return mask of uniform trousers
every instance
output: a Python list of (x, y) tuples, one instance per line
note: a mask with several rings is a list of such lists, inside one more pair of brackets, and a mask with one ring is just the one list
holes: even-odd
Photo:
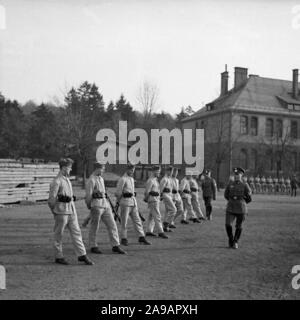
[(143, 237), (145, 236), (141, 219), (140, 219), (137, 206), (127, 206), (121, 205), (121, 238), (126, 240), (127, 236), (127, 227), (128, 217), (130, 216), (133, 222), (134, 230), (138, 233), (139, 237)]

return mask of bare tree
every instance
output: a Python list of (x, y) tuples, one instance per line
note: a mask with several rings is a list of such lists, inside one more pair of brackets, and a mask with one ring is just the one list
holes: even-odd
[(148, 81), (145, 81), (139, 89), (136, 99), (138, 103), (142, 109), (143, 114), (146, 119), (153, 114), (154, 111), (157, 106), (158, 99), (159, 95), (159, 91), (157, 86), (153, 84)]

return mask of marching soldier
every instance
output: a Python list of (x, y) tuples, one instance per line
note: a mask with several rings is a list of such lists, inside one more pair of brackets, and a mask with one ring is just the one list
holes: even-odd
[[(238, 167), (233, 169), (234, 173), (235, 181), (228, 184), (225, 190), (224, 197), (228, 201), (226, 211), (226, 217), (225, 226), (229, 241), (229, 247), (236, 249), (238, 248), (238, 242), (240, 238), (242, 231), (242, 224), (245, 219), (245, 215), (247, 212), (247, 208), (246, 203), (251, 202), (251, 189), (247, 183), (242, 182), (242, 176), (245, 172), (244, 169)], [(232, 224), (236, 219), (235, 234), (233, 237)]]
[(161, 197), (164, 203), (165, 207), (165, 213), (164, 220), (163, 224), (165, 233), (166, 232), (171, 232), (170, 228), (175, 227), (172, 223), (174, 219), (176, 212), (176, 207), (173, 201), (172, 192), (173, 183), (172, 180), (173, 167), (169, 166), (166, 170), (165, 176), (162, 179), (160, 183), (160, 189)]
[(279, 193), (279, 186), (278, 179), (276, 176), (273, 180), (274, 184), (274, 188), (275, 192), (274, 191), (275, 195), (278, 191)]
[(211, 177), (211, 171), (207, 168), (204, 172), (204, 178), (201, 183), (202, 192), (203, 198), (205, 204), (206, 212), (206, 216), (208, 220), (212, 220), (212, 206), (211, 202), (212, 200), (216, 200), (216, 193), (217, 189), (215, 180)]
[(195, 223), (199, 223), (201, 222), (197, 217), (194, 211), (192, 206), (191, 197), (190, 182), (191, 176), (190, 174), (186, 174), (186, 176), (181, 180), (180, 187), (180, 191), (183, 202), (184, 210), (183, 218), (181, 221), (182, 224), (188, 224), (187, 217), (188, 216), (190, 216), (190, 220), (194, 222)]
[(155, 225), (158, 232), (158, 236), (166, 240), (168, 237), (164, 232), (162, 223), (162, 219), (160, 211), (160, 189), (158, 179), (160, 175), (160, 166), (152, 166), (152, 173), (148, 180), (147, 180), (144, 197), (144, 201), (148, 204), (149, 211), (150, 210), (147, 223), (147, 229), (146, 236), (151, 236), (155, 237), (157, 236), (153, 233)]
[(103, 177), (102, 176), (105, 170), (105, 164), (95, 163), (94, 166), (95, 170), (91, 175), (86, 185), (86, 194), (85, 201), (88, 209), (91, 211), (90, 216), (91, 217), (89, 233), (89, 242), (91, 253), (100, 254), (102, 253), (98, 247), (96, 239), (99, 226), (101, 220), (103, 221), (107, 229), (112, 247), (113, 252), (121, 254), (125, 254), (125, 251), (120, 247), (118, 231), (109, 202), (108, 201)]
[(175, 226), (175, 221), (177, 217), (181, 216), (183, 220), (184, 214), (183, 202), (180, 194), (179, 181), (177, 178), (178, 172), (178, 168), (175, 167), (173, 170), (172, 179), (173, 186), (172, 187), (173, 201), (175, 205), (177, 210), (175, 216), (171, 225), (169, 226)]
[(54, 230), (54, 235), (55, 263), (67, 265), (69, 264), (63, 255), (62, 242), (63, 233), (66, 227), (69, 229), (74, 248), (79, 261), (83, 262), (88, 265), (92, 265), (94, 264), (87, 256), (85, 247), (83, 243), (81, 232), (79, 225), (75, 206), (74, 202), (75, 198), (73, 192), (71, 183), (68, 177), (72, 169), (73, 160), (69, 158), (64, 158), (59, 161), (60, 172), (54, 179), (50, 186), (48, 204), (54, 216), (55, 223)]
[(121, 244), (128, 247), (127, 231), (127, 227), (128, 217), (130, 216), (133, 222), (134, 227), (139, 236), (138, 240), (140, 244), (150, 245), (151, 243), (146, 240), (141, 220), (138, 211), (135, 189), (133, 176), (135, 168), (135, 166), (131, 164), (128, 164), (126, 173), (120, 178), (117, 184), (117, 189), (115, 194), (121, 209)]
[(280, 188), (280, 192), (283, 194), (285, 194), (286, 191), (285, 180), (283, 176), (279, 179)]
[(199, 189), (198, 184), (195, 178), (192, 176), (190, 180), (191, 199), (193, 209), (196, 214), (198, 219), (201, 220), (205, 220), (204, 216), (202, 212), (201, 207), (199, 200)]

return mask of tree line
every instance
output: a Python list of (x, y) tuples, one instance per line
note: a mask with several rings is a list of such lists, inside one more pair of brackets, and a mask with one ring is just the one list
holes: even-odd
[(126, 120), (128, 124), (128, 130), (135, 128), (142, 128), (150, 130), (152, 128), (166, 128), (170, 129), (181, 126), (180, 120), (194, 112), (190, 107), (182, 108), (181, 112), (174, 116), (165, 112), (155, 112), (154, 104), (157, 99), (157, 91), (147, 85), (142, 87), (138, 97), (141, 104), (141, 111), (135, 110), (122, 93), (117, 101), (105, 104), (103, 97), (95, 83), (85, 81), (76, 88), (72, 87), (64, 96), (64, 102), (58, 106), (51, 103), (44, 103), (37, 105), (32, 100), (23, 105), (16, 101), (7, 99), (0, 93), (0, 158), (10, 158), (17, 159), (21, 158), (40, 159), (46, 161), (56, 161), (63, 156), (73, 155), (80, 158), (84, 167), (91, 155), (92, 147), (95, 143), (96, 133), (102, 128), (111, 128), (117, 133), (120, 120)]

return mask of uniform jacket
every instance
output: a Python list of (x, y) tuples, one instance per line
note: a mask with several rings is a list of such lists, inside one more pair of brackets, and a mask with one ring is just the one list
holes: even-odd
[[(66, 177), (60, 172), (59, 173), (54, 179), (50, 185), (50, 189), (49, 193), (48, 204), (52, 212), (56, 214), (69, 214), (76, 213), (75, 204), (74, 206), (73, 198), (73, 194), (72, 185), (69, 179)], [(67, 203), (58, 201), (58, 195), (68, 196), (72, 199), (71, 201)]]
[(228, 200), (226, 211), (226, 212), (230, 213), (241, 214), (246, 214), (247, 212), (247, 208), (245, 200), (245, 196), (246, 197), (251, 195), (251, 190), (248, 184), (241, 181), (233, 181), (228, 184), (225, 190), (224, 196), (226, 200)]
[(146, 184), (145, 193), (145, 200), (146, 198), (148, 203), (155, 202), (160, 202), (160, 195), (156, 196), (153, 196), (149, 195), (149, 192), (153, 191), (154, 192), (158, 192), (156, 193), (160, 194), (160, 186), (157, 178), (155, 177), (151, 177), (147, 180)]
[(201, 181), (201, 186), (203, 195), (203, 199), (205, 197), (209, 197), (215, 199), (216, 199), (216, 183), (214, 179), (210, 177), (206, 176), (202, 182)]
[(172, 191), (173, 189), (177, 191), (178, 192), (174, 194), (174, 193), (172, 194), (174, 202), (175, 201), (181, 201), (181, 198), (179, 192), (179, 180), (176, 178), (173, 177), (171, 178), (172, 182)]
[[(173, 198), (172, 197), (172, 188), (173, 184), (172, 182), (172, 178), (165, 175), (162, 179), (160, 183), (160, 191), (162, 195), (162, 198), (169, 197)], [(163, 192), (164, 188), (166, 188), (170, 189), (170, 193), (167, 193)]]
[[(119, 180), (117, 184), (117, 189), (115, 194), (120, 205), (123, 206), (137, 206), (137, 202), (135, 196), (134, 197), (135, 189), (134, 179), (125, 173)], [(130, 198), (125, 198), (123, 197), (123, 193), (131, 193), (134, 195)]]
[[(190, 184), (191, 194), (192, 198), (198, 197), (199, 187), (197, 182), (193, 177), (192, 180), (191, 178), (189, 182)], [(197, 189), (197, 191), (192, 191), (192, 187), (193, 188)]]
[(189, 193), (185, 193), (182, 191), (187, 190), (190, 192), (190, 184), (188, 179), (187, 178), (183, 178), (181, 181), (180, 186), (181, 195), (182, 199), (191, 199), (191, 194)]
[[(104, 179), (100, 176), (99, 176), (92, 174), (88, 180), (85, 188), (86, 194), (85, 201), (88, 208), (90, 209), (95, 207), (106, 208), (109, 206), (107, 199), (105, 197), (106, 190), (105, 189)], [(97, 191), (102, 193), (104, 196), (104, 198), (97, 199), (93, 198), (93, 193), (97, 192)]]

